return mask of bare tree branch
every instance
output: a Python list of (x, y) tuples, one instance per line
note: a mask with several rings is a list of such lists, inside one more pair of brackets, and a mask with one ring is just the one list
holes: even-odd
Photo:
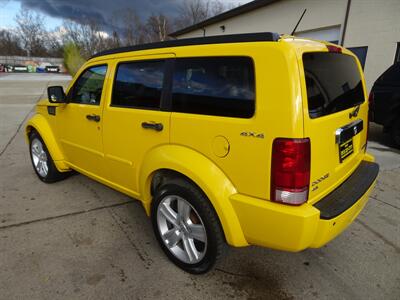
[(225, 5), (222, 1), (218, 0), (186, 0), (178, 7), (179, 13), (179, 17), (175, 21), (175, 25), (177, 29), (178, 29), (193, 25), (211, 17), (221, 13), (226, 10), (232, 8), (232, 5)]
[(13, 32), (9, 30), (0, 30), (0, 55), (13, 55), (22, 56), (28, 54), (24, 51), (20, 45), (21, 45), (21, 43), (18, 36)]
[(43, 18), (37, 13), (33, 13), (28, 10), (22, 7), (20, 11), (16, 16), (17, 28), (17, 32), (21, 41), (23, 47), (27, 52), (28, 56), (34, 55), (35, 56), (40, 56), (46, 54), (45, 41), (46, 31), (43, 22)]
[(170, 32), (171, 26), (170, 22), (167, 17), (161, 14), (157, 15), (153, 15), (148, 18), (146, 24), (145, 28), (146, 36), (146, 40), (147, 42), (151, 42), (164, 41), (168, 39), (168, 33)]

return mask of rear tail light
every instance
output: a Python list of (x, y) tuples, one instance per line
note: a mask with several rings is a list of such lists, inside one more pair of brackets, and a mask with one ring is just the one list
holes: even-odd
[(308, 200), (308, 196), (310, 176), (310, 141), (308, 138), (304, 139), (293, 139), (279, 138), (274, 140), (273, 144), (272, 153), (271, 184), (271, 200), (292, 205), (300, 205)]
[(366, 151), (369, 135), (370, 128), (370, 124), (369, 123), (374, 120), (373, 110), (374, 100), (374, 95), (372, 91), (371, 91), (369, 95), (368, 101), (369, 103), (368, 110), (367, 127), (366, 138), (366, 142), (365, 146), (364, 151)]
[(369, 103), (369, 107), (371, 107), (374, 103), (374, 95), (372, 91), (371, 91), (369, 95), (368, 101)]
[(373, 117), (372, 113), (373, 115), (374, 103), (374, 96), (373, 92), (370, 92), (368, 100), (369, 104), (369, 116), (371, 121), (373, 121)]

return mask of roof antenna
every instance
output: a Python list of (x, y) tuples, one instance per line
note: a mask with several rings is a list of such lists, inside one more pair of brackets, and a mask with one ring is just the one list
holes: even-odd
[(301, 21), (303, 17), (306, 12), (307, 8), (306, 10), (305, 8), (301, 16), (296, 25), (291, 34), (291, 36), (293, 36), (297, 29), (297, 28)]

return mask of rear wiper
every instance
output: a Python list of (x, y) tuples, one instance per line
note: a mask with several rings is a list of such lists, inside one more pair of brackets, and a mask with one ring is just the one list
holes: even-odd
[(349, 118), (356, 117), (357, 117), (358, 113), (359, 113), (360, 107), (361, 104), (357, 105), (355, 109), (351, 112), (349, 114)]

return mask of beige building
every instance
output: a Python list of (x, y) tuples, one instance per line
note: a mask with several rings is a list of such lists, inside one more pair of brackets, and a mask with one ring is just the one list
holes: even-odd
[(352, 50), (359, 58), (363, 65), (368, 89), (370, 89), (378, 76), (396, 61), (400, 61), (400, 0), (256, 0), (231, 10), (194, 25), (175, 32), (169, 35), (176, 38), (184, 38), (230, 34), (269, 31), (290, 34), (305, 9), (307, 10), (294, 35), (298, 36), (330, 41), (344, 46)]

